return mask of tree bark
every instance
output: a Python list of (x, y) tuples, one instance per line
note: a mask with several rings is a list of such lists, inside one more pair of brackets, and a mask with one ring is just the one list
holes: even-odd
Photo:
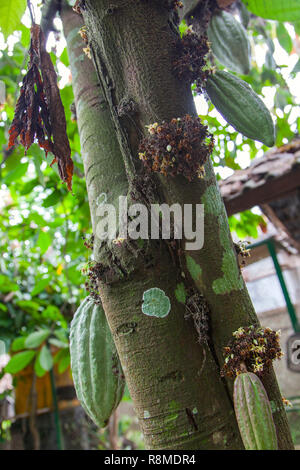
[[(179, 176), (174, 178), (152, 177), (143, 181), (137, 156), (138, 144), (147, 124), (189, 115), (197, 116), (189, 84), (180, 82), (173, 74), (171, 64), (174, 57), (174, 42), (179, 38), (166, 9), (157, 1), (118, 0), (112, 5), (109, 0), (86, 0), (82, 12), (88, 31), (89, 45), (95, 66), (82, 52), (83, 45), (79, 35), (80, 17), (65, 9), (62, 16), (70, 60), (79, 129), (94, 233), (97, 225), (97, 198), (105, 192), (107, 202), (117, 206), (118, 196), (127, 194), (129, 203), (133, 194), (141, 202), (205, 204), (205, 241), (202, 250), (188, 252), (179, 247), (174, 251), (165, 240), (145, 240), (142, 246), (131, 240), (119, 245), (111, 243), (100, 244), (97, 238), (94, 253), (96, 260), (114, 272), (113, 280), (99, 282), (102, 303), (116, 344), (128, 386), (143, 431), (146, 447), (154, 449), (243, 449), (235, 418), (232, 401), (232, 383), (220, 378), (220, 367), (224, 364), (223, 349), (238, 327), (259, 324), (240, 271), (230, 234), (225, 210), (210, 160), (205, 165), (206, 177), (198, 182), (190, 182)], [(204, 296), (210, 311), (210, 338), (199, 343), (192, 319), (185, 319), (186, 307), (176, 296), (179, 284), (184, 284), (187, 293), (190, 288)], [(269, 396), (276, 406), (274, 416), (280, 449), (293, 448), (286, 417), (275, 377), (272, 371), (263, 379)], [(171, 312), (164, 318), (147, 317), (141, 308), (144, 291), (157, 286), (170, 298)], [(123, 103), (133, 101), (138, 108), (138, 114), (133, 116), (120, 116), (118, 111)], [(147, 189), (140, 190), (139, 182)], [(150, 190), (153, 183), (156, 189)]]

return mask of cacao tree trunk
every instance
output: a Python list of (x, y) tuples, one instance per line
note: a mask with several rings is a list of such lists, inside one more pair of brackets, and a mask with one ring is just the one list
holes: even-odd
[[(85, 0), (81, 10), (87, 31), (91, 61), (83, 51), (84, 45), (78, 32), (83, 20), (67, 8), (63, 9), (62, 17), (70, 61), (78, 124), (94, 235), (98, 224), (97, 205), (99, 197), (105, 195), (106, 202), (114, 205), (118, 211), (118, 196), (127, 196), (129, 202), (154, 203), (205, 204), (204, 247), (197, 251), (186, 251), (183, 244), (174, 248), (167, 240), (146, 240), (141, 244), (129, 239), (123, 243), (102, 243), (95, 237), (94, 257), (108, 275), (99, 280), (100, 296), (116, 345), (147, 448), (156, 449), (243, 449), (234, 413), (232, 401), (232, 382), (221, 378), (220, 371), (224, 360), (223, 349), (239, 326), (259, 324), (240, 271), (230, 234), (225, 210), (210, 160), (205, 165), (205, 178), (192, 183), (182, 177), (145, 176), (140, 170), (138, 158), (138, 144), (145, 131), (146, 125), (188, 115), (197, 116), (189, 84), (180, 81), (173, 75), (174, 43), (179, 37), (162, 2), (155, 1), (117, 0), (112, 5), (110, 0)], [(274, 418), (280, 449), (289, 449), (293, 447), (285, 413), (274, 373), (270, 371), (263, 379), (269, 398), (275, 405)], [(153, 287), (160, 288), (171, 301), (171, 312), (164, 318), (149, 317), (142, 313), (143, 293)], [(186, 319), (186, 306), (190, 295), (195, 296), (196, 309), (209, 308), (209, 338), (198, 338), (192, 317)], [(178, 296), (178, 288), (183, 285), (186, 296), (184, 300)], [(136, 111), (130, 115), (131, 103)]]

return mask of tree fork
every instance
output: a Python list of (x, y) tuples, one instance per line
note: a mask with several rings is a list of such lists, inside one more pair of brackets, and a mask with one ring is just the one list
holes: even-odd
[[(219, 365), (206, 345), (198, 346), (191, 322), (184, 320), (184, 310), (174, 295), (178, 280), (168, 253), (152, 245), (150, 250), (154, 263), (151, 269), (144, 269), (139, 261), (133, 274), (112, 285), (101, 284), (101, 297), (116, 343), (129, 387), (144, 433), (147, 446), (151, 448), (195, 449), (216, 448), (243, 448), (237, 432), (233, 409), (219, 376), (219, 366), (223, 360), (223, 348), (237, 328), (258, 322), (239, 270), (229, 231), (225, 209), (218, 190), (211, 163), (206, 163), (206, 178), (198, 183), (189, 183), (179, 176), (173, 179), (159, 178), (160, 191), (167, 203), (205, 203), (205, 241), (203, 249), (198, 252), (185, 253), (182, 263), (195, 286), (206, 296), (211, 312), (211, 338)], [(115, 131), (110, 133), (111, 143), (118, 137), (119, 148), (114, 152), (108, 147), (113, 158), (122, 167), (123, 195), (125, 189), (126, 163), (135, 161), (139, 136), (137, 128), (143, 129), (145, 125), (189, 114), (197, 116), (189, 84), (180, 83), (173, 75), (171, 67), (174, 40), (178, 40), (169, 24), (167, 11), (156, 2), (119, 2), (112, 8), (109, 1), (85, 1), (84, 16), (99, 78), (102, 85)], [(160, 287), (171, 298), (172, 312), (164, 319), (146, 318), (141, 311), (142, 293), (149, 287)], [(292, 448), (287, 422), (276, 381), (272, 371), (264, 382), (270, 398), (274, 400), (279, 411), (274, 414), (280, 448)], [(124, 132), (119, 132), (115, 109), (127, 95), (138, 105), (139, 123), (126, 123), (128, 139), (124, 148)], [(75, 75), (72, 70), (81, 142), (84, 153), (89, 154), (89, 141), (82, 136), (79, 108), (85, 108), (80, 96), (80, 85), (76, 93), (76, 80), (79, 76), (79, 63)], [(97, 191), (103, 187), (103, 173), (108, 166), (97, 155), (91, 165), (102, 165)], [(88, 177), (87, 182), (92, 214), (95, 214), (95, 201), (97, 194), (90, 196)], [(110, 202), (122, 191), (115, 187)], [(203, 368), (203, 348), (206, 352), (206, 362)], [(102, 121), (103, 129), (107, 127), (107, 121)], [(81, 86), (87, 81), (85, 73)], [(105, 150), (102, 141), (96, 142)], [(197, 370), (202, 373), (199, 381)], [(126, 159), (123, 166), (120, 158)], [(69, 55), (71, 47), (68, 40)], [(163, 368), (160, 361), (163, 356)]]

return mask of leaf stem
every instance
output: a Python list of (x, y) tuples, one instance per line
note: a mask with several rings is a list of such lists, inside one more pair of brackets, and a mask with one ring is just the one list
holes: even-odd
[(35, 24), (35, 17), (32, 5), (30, 0), (27, 0), (27, 4), (29, 11), (31, 19), (32, 25)]

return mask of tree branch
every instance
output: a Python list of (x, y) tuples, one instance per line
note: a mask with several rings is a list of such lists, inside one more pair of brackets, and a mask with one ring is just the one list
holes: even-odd
[(45, 36), (46, 40), (48, 36), (51, 31), (57, 31), (53, 24), (53, 22), (57, 12), (59, 12), (61, 9), (62, 0), (43, 0), (42, 14), (41, 23), (41, 28)]

